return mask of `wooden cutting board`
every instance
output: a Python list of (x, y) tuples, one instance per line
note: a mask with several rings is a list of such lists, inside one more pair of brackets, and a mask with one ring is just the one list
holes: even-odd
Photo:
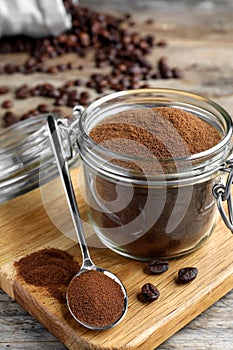
[[(71, 350), (107, 349), (152, 350), (176, 332), (229, 291), (233, 285), (233, 238), (220, 219), (210, 239), (197, 251), (187, 256), (170, 261), (170, 267), (167, 272), (159, 276), (149, 276), (144, 271), (145, 263), (128, 259), (118, 255), (105, 248), (90, 248), (93, 259), (96, 264), (108, 269), (117, 274), (125, 284), (129, 297), (129, 308), (125, 319), (115, 328), (105, 331), (89, 331), (75, 322), (70, 315), (66, 306), (45, 295), (42, 289), (27, 284), (16, 277), (14, 263), (19, 258), (42, 248), (51, 247), (62, 249), (75, 256), (78, 262), (82, 262), (79, 247), (75, 242), (72, 230), (67, 233), (63, 225), (58, 223), (58, 228), (53, 224), (54, 216), (52, 210), (55, 206), (60, 216), (67, 217), (67, 226), (70, 221), (58, 180), (54, 180), (53, 185), (49, 184), (5, 203), (0, 206), (1, 215), (0, 220), (0, 286), (4, 290)], [(158, 300), (150, 304), (142, 303), (138, 297), (142, 285), (147, 282), (155, 283), (161, 294)], [(188, 285), (177, 285), (175, 281), (179, 269), (186, 266), (196, 266), (199, 271), (198, 277)], [(77, 190), (77, 197), (84, 222), (86, 213), (81, 193)], [(88, 236), (92, 237), (92, 230), (89, 225), (85, 225), (85, 229)], [(77, 177), (77, 170), (72, 170), (73, 182)]]

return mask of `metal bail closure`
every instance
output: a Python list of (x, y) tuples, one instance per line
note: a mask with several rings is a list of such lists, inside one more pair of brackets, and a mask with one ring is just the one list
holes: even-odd
[(78, 105), (74, 107), (73, 112), (73, 118), (70, 119), (62, 118), (55, 119), (52, 115), (47, 119), (53, 120), (54, 125), (56, 125), (56, 126), (53, 131), (57, 136), (59, 140), (61, 145), (62, 155), (64, 160), (67, 161), (76, 156), (78, 151), (77, 148), (76, 144), (78, 133), (78, 127), (79, 119), (82, 113), (85, 109), (84, 107)]
[[(228, 160), (220, 170), (228, 173), (226, 184), (221, 183), (214, 185), (212, 191), (215, 198), (216, 198), (217, 204), (218, 209), (225, 224), (231, 231), (233, 234), (233, 211), (232, 198), (231, 187), (233, 179), (233, 159), (229, 160)], [(224, 207), (222, 202), (227, 201), (227, 209), (226, 211)]]

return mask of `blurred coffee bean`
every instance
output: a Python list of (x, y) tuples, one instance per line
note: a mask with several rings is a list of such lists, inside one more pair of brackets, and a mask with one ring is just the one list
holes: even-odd
[[(171, 67), (166, 56), (162, 57), (152, 65), (149, 56), (153, 49), (159, 46), (163, 47), (167, 45), (166, 39), (158, 40), (152, 35), (143, 35), (139, 32), (130, 28), (136, 24), (131, 14), (125, 14), (118, 16), (106, 14), (74, 4), (72, 0), (63, 0), (72, 21), (72, 28), (68, 31), (55, 37), (33, 38), (21, 36), (0, 38), (0, 52), (8, 53), (19, 52), (27, 53), (28, 57), (23, 63), (17, 64), (8, 63), (0, 67), (0, 74), (12, 74), (16, 73), (25, 74), (41, 73), (54, 75), (69, 70), (83, 70), (85, 66), (85, 58), (88, 54), (92, 55), (97, 70), (96, 74), (89, 74), (86, 84), (86, 88), (93, 89), (99, 94), (109, 90), (117, 91), (149, 87), (151, 85), (145, 81), (159, 79), (182, 78), (183, 74), (180, 67)], [(73, 107), (77, 104), (88, 105), (91, 101), (91, 97), (88, 91), (78, 92), (69, 91), (73, 86), (77, 87), (83, 85), (82, 80), (78, 78), (68, 81), (59, 87), (47, 82), (30, 87), (25, 84), (16, 89), (15, 94), (16, 99), (25, 99), (30, 97), (39, 96), (53, 99), (52, 105)], [(77, 64), (73, 61), (61, 63), (54, 65), (46, 61), (75, 52), (82, 62)], [(47, 113), (49, 106), (41, 104), (35, 111), (29, 111), (17, 119), (26, 119), (37, 113)], [(10, 91), (0, 86), (0, 95)], [(104, 74), (100, 69), (107, 66), (108, 74)], [(152, 25), (154, 20), (148, 19), (147, 24)]]
[(9, 92), (9, 88), (6, 86), (0, 86), (0, 95), (7, 94)]
[[(68, 31), (56, 37), (38, 38), (40, 39), (22, 37), (4, 38), (0, 38), (0, 52), (27, 52), (30, 57), (24, 64), (17, 66), (10, 64), (5, 65), (4, 70), (5, 73), (12, 74), (17, 71), (26, 74), (37, 72), (55, 74), (68, 69), (83, 69), (83, 64), (76, 67), (73, 62), (48, 67), (44, 64), (46, 59), (53, 58), (72, 52), (77, 53), (80, 57), (84, 57), (93, 49), (95, 65), (100, 68), (104, 66), (108, 65), (112, 68), (111, 75), (117, 66), (120, 75), (127, 75), (135, 69), (141, 80), (162, 78), (164, 79), (181, 77), (180, 71), (176, 70), (172, 70), (164, 59), (158, 63), (159, 74), (151, 74), (151, 66), (147, 57), (155, 46), (167, 46), (167, 41), (161, 40), (156, 42), (152, 35), (143, 36), (138, 32), (127, 29), (122, 25), (125, 22), (130, 26), (135, 24), (131, 15), (129, 19), (125, 14), (121, 16), (116, 16), (100, 13), (91, 9), (78, 6), (68, 0), (64, 0), (72, 19), (72, 28)], [(100, 84), (93, 84), (96, 91), (102, 93), (105, 88), (109, 88), (109, 86), (100, 86)], [(124, 84), (113, 84), (118, 91)], [(135, 83), (128, 85), (128, 88), (135, 88)], [(149, 19), (147, 23), (152, 24), (153, 20)], [(93, 87), (89, 82), (89, 87)]]
[(4, 100), (1, 105), (1, 107), (5, 109), (9, 109), (13, 107), (13, 101), (9, 100)]
[(4, 123), (4, 126), (7, 127), (12, 125), (16, 123), (18, 120), (17, 116), (12, 112), (11, 111), (7, 111), (3, 116), (2, 119)]
[(37, 110), (41, 113), (49, 113), (50, 111), (50, 107), (46, 104), (41, 104), (37, 106)]
[(20, 99), (24, 99), (30, 97), (31, 93), (30, 94), (30, 90), (27, 84), (24, 84), (22, 85), (17, 89), (15, 93), (16, 97), (16, 98)]

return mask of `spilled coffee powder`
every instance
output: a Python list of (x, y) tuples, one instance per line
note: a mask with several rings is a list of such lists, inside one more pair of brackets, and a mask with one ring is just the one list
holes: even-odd
[[(156, 107), (154, 108), (140, 108), (132, 110), (125, 110), (107, 118), (91, 130), (90, 135), (96, 143), (116, 153), (111, 162), (115, 165), (132, 170), (133, 177), (136, 173), (143, 181), (143, 185), (137, 180), (132, 186), (123, 181), (117, 181), (111, 176), (102, 176), (101, 171), (97, 174), (89, 169), (85, 172), (88, 185), (87, 197), (89, 214), (92, 221), (97, 228), (99, 236), (107, 246), (123, 254), (141, 259), (166, 258), (182, 255), (195, 249), (210, 235), (215, 219), (216, 207), (212, 193), (212, 189), (218, 178), (207, 176), (197, 183), (184, 162), (178, 165), (183, 166), (188, 182), (174, 185), (165, 179), (164, 185), (147, 185), (146, 176), (150, 175), (152, 179), (156, 179), (158, 174), (164, 176), (172, 174), (172, 179), (177, 179), (179, 173), (177, 158), (201, 152), (209, 149), (219, 143), (221, 136), (217, 129), (194, 114), (174, 107)], [(128, 161), (128, 156), (136, 156), (136, 161)], [(122, 160), (119, 154), (126, 156)], [(190, 168), (192, 172), (192, 164), (189, 163)], [(187, 177), (190, 172), (191, 180)], [(120, 207), (119, 203), (126, 203)]]
[(124, 295), (119, 284), (103, 273), (95, 270), (91, 270), (81, 274), (73, 279), (69, 285), (68, 292), (69, 306), (75, 316), (82, 322), (94, 327), (100, 327), (107, 326), (116, 322), (121, 316), (124, 310)]
[(79, 264), (77, 263), (71, 255), (64, 251), (58, 249), (52, 248), (47, 248), (35, 252), (22, 258), (13, 265), (16, 267), (17, 275), (20, 277), (27, 283), (31, 284), (35, 286), (44, 287), (49, 294), (56, 299), (61, 302), (65, 302), (65, 296), (67, 287), (70, 281), (80, 268)]

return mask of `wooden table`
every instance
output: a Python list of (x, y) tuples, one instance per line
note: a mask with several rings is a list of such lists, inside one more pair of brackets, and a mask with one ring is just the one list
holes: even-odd
[[(147, 33), (153, 32), (157, 38), (167, 40), (169, 45), (164, 48), (157, 48), (150, 58), (156, 60), (161, 56), (167, 56), (172, 66), (180, 66), (184, 72), (184, 79), (155, 80), (150, 84), (155, 87), (165, 87), (176, 88), (194, 92), (211, 98), (223, 106), (233, 116), (233, 23), (232, 19), (233, 11), (233, 3), (229, 0), (217, 5), (217, 1), (182, 1), (116, 1), (102, 1), (98, 6), (98, 10), (113, 11), (111, 12), (123, 11), (132, 12), (136, 22), (134, 29)], [(233, 291), (231, 291), (193, 321), (159, 347), (160, 350), (171, 349), (233, 349), (233, 320), (232, 316), (233, 302)], [(0, 291), (0, 349), (36, 349), (45, 350), (54, 349), (59, 350), (66, 348), (60, 343), (16, 303), (9, 298), (4, 292)], [(0, 75), (0, 85), (9, 85), (12, 90), (6, 98), (13, 98), (12, 91), (24, 82), (32, 85), (49, 79), (53, 83), (57, 84), (73, 78), (74, 72), (66, 73), (47, 77), (44, 73), (31, 76), (15, 75)], [(47, 100), (40, 98), (15, 101), (14, 111), (21, 113), (27, 110), (35, 104)], [(20, 59), (24, 59), (23, 55), (19, 58), (14, 55), (1, 55), (0, 62), (15, 62)], [(145, 18), (154, 18), (155, 22), (151, 28), (145, 24)], [(96, 8), (95, 0), (83, 1), (81, 5), (88, 5)], [(0, 104), (7, 96), (0, 96)], [(85, 68), (83, 73), (77, 73), (85, 78)], [(89, 70), (93, 68), (87, 63)], [(0, 108), (0, 116), (4, 111)]]

